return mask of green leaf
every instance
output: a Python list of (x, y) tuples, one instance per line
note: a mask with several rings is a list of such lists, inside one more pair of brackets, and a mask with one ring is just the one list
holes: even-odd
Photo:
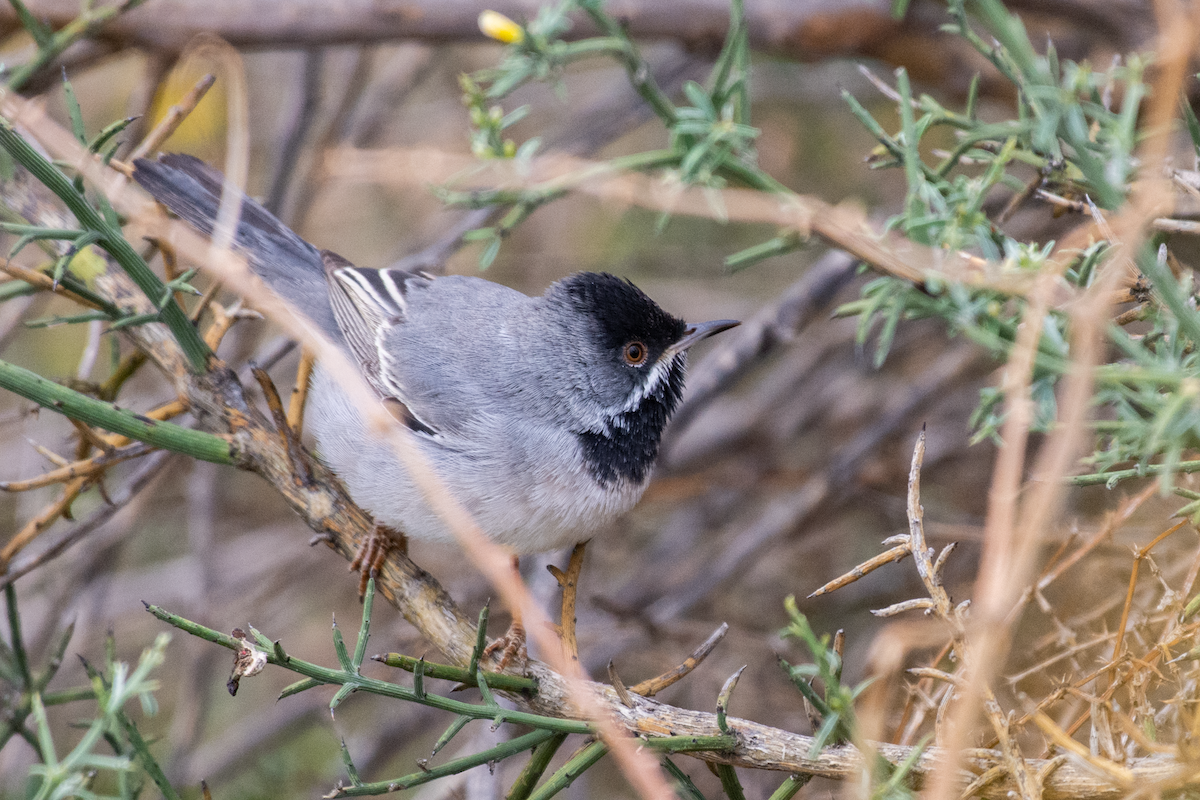
[(474, 718), (463, 715), (459, 715), (443, 733), (435, 743), (431, 752), (431, 756), (436, 755)]
[[(0, 147), (7, 151), (15, 160), (31, 172), (34, 177), (60, 198), (84, 228), (101, 234), (104, 248), (148, 297), (155, 299), (161, 295), (162, 283), (155, 274), (114, 225), (115, 214), (101, 195), (101, 205), (105, 213), (98, 213), (67, 177), (16, 133), (11, 123), (0, 120)], [(162, 321), (168, 326), (187, 357), (189, 365), (196, 372), (204, 371), (211, 353), (197, 329), (179, 306), (173, 302), (163, 309)]]
[(111, 319), (107, 313), (99, 311), (93, 311), (76, 315), (62, 316), (53, 316), (26, 321), (23, 326), (30, 329), (36, 329), (47, 328), (62, 325), (76, 324), (100, 320), (106, 320)]
[(43, 48), (49, 45), (53, 36), (53, 30), (35, 17), (28, 9), (22, 0), (9, 0), (22, 25), (35, 41), (39, 48)]
[(89, 151), (93, 153), (99, 152), (111, 139), (124, 130), (133, 122), (139, 118), (135, 117), (128, 117), (111, 123), (103, 129), (88, 146)]
[(478, 261), (480, 270), (485, 270), (492, 265), (498, 255), (502, 241), (499, 236), (495, 236), (490, 240), (481, 253)]
[(683, 90), (685, 95), (695, 108), (700, 110), (703, 114), (705, 119), (715, 121), (718, 117), (716, 110), (709, 95), (704, 88), (694, 81), (688, 80), (683, 85)]
[(357, 690), (358, 686), (353, 683), (346, 683), (339, 688), (331, 700), (329, 706), (332, 713), (340, 704), (344, 700), (351, 694)]
[(90, 397), (45, 379), (35, 373), (4, 361), (0, 361), (0, 387), (11, 391), (44, 407), (94, 426), (163, 448), (215, 463), (234, 464), (238, 460), (231, 441), (213, 434), (187, 428), (167, 422), (151, 420), (136, 413)]
[(87, 145), (86, 130), (81, 109), (72, 85), (67, 77), (66, 68), (62, 68), (62, 79), (64, 94), (64, 99), (74, 135), (81, 144)]

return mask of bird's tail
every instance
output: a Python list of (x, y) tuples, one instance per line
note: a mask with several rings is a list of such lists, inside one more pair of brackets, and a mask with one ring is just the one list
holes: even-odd
[[(322, 258), (318, 250), (299, 236), (258, 203), (241, 194), (242, 203), (234, 245), (247, 259), (253, 270), (281, 297), (301, 310), (327, 334), (340, 341), (341, 336), (330, 304)], [(224, 185), (224, 175), (193, 156), (178, 154), (164, 154), (158, 160), (138, 159), (135, 163), (134, 180), (168, 209), (206, 235), (212, 235)]]

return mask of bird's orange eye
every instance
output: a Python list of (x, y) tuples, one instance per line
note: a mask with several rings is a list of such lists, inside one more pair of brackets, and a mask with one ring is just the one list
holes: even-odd
[(641, 341), (633, 341), (625, 345), (623, 352), (623, 357), (628, 364), (634, 366), (638, 366), (642, 364), (646, 361), (648, 354), (648, 349)]

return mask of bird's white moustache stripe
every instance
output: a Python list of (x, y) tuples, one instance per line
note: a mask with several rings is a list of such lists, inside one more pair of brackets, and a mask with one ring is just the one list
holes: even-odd
[(661, 358), (652, 365), (646, 379), (630, 397), (622, 408), (621, 412), (629, 412), (638, 408), (646, 398), (655, 394), (668, 380), (677, 359), (684, 358), (684, 354), (680, 353), (665, 358)]

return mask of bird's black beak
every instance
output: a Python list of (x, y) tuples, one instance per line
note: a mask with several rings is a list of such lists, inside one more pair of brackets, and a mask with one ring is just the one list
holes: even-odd
[(702, 340), (721, 332), (740, 325), (740, 321), (732, 320), (716, 320), (700, 323), (688, 324), (681, 338), (674, 344), (668, 348), (664, 355), (671, 356), (684, 351)]

